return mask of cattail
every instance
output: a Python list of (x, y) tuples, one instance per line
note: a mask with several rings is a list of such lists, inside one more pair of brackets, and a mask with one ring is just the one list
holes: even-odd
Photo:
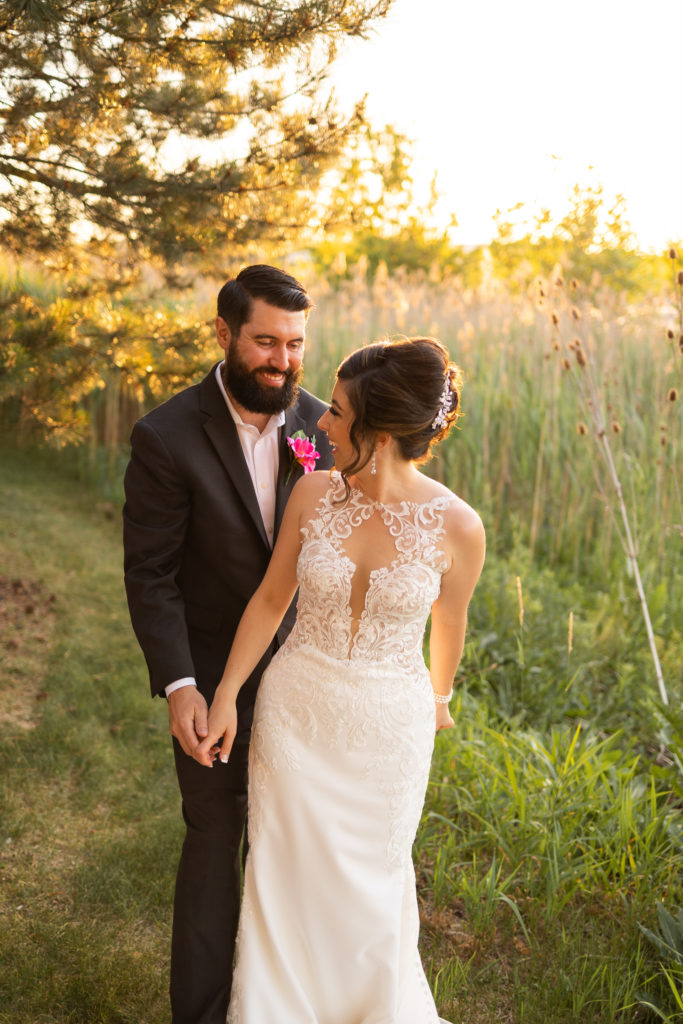
[(516, 578), (516, 583), (518, 602), (518, 610), (520, 627), (523, 627), (524, 613), (524, 609), (521, 578), (518, 575)]
[(565, 356), (562, 360), (562, 366), (564, 370), (570, 370), (571, 366), (570, 362), (569, 361)]
[(557, 326), (559, 323), (559, 318), (557, 314), (553, 312), (551, 316), (551, 321), (554, 326)]
[(577, 426), (577, 432), (579, 436), (586, 436), (588, 433), (588, 429), (587, 425), (583, 422), (579, 422)]
[(617, 435), (621, 433), (622, 428), (618, 421), (614, 420), (611, 424), (611, 429), (613, 434)]
[[(561, 346), (560, 347), (560, 343), (556, 340), (552, 342), (552, 347), (554, 351), (559, 351)], [(683, 341), (683, 335), (682, 337), (682, 343)], [(682, 350), (683, 352), (683, 348), (682, 346)]]
[(564, 287), (564, 280), (562, 276), (558, 276), (555, 280), (554, 284), (558, 287)]
[(579, 310), (575, 305), (570, 308), (570, 313), (573, 320), (577, 321), (581, 320), (581, 314)]
[(678, 400), (678, 392), (676, 388), (672, 387), (669, 391), (667, 397), (668, 401), (672, 403)]
[(665, 435), (661, 435), (660, 438), (660, 446), (664, 449), (667, 445), (667, 438)]
[(673, 340), (674, 336), (674, 333), (672, 329), (667, 329), (666, 334), (668, 340)]
[(683, 270), (679, 270), (677, 276), (677, 282), (679, 285), (683, 285)]
[(575, 352), (575, 357), (578, 365), (582, 368), (586, 366), (586, 359), (585, 355), (583, 351), (580, 347), (576, 347)]
[(679, 350), (683, 353), (683, 334), (680, 334), (679, 337), (678, 342), (679, 346)]
[(674, 260), (677, 259), (677, 253), (675, 248), (671, 247), (668, 254), (670, 259)]
[(570, 287), (573, 291), (577, 290), (579, 286), (579, 282), (576, 278), (572, 278), (570, 282)]

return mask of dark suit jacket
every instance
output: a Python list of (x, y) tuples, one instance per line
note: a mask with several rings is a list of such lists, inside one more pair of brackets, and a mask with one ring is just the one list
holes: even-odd
[[(264, 575), (271, 554), (257, 501), (235, 426), (215, 379), (215, 367), (200, 384), (186, 389), (136, 422), (131, 438), (131, 459), (125, 475), (124, 560), (126, 590), (133, 627), (148, 665), (152, 694), (162, 693), (169, 682), (192, 675), (210, 703), (243, 610)], [(287, 498), (303, 470), (296, 464), (288, 482), (284, 481), (291, 464), (286, 437), (299, 430), (316, 437), (320, 469), (329, 468), (333, 461), (326, 436), (315, 427), (326, 405), (302, 389), (296, 404), (286, 412), (280, 447), (280, 463), (277, 483), (275, 534), (279, 528)], [(240, 693), (238, 704), (241, 724), (248, 724), (258, 682), (273, 650), (264, 657)], [(295, 607), (293, 602), (276, 637), (281, 643), (293, 625)]]

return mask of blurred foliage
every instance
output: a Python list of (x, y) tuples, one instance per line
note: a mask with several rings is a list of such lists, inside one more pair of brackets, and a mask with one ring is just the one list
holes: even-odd
[(479, 248), (469, 251), (452, 243), (448, 232), (455, 224), (455, 217), (447, 227), (434, 228), (435, 207), (439, 198), (436, 175), (432, 182), (429, 202), (422, 206), (416, 204), (412, 171), (414, 156), (411, 140), (391, 126), (376, 130), (368, 126), (363, 132), (356, 135), (345, 156), (328, 180), (330, 191), (328, 203), (332, 216), (324, 237), (315, 239), (310, 249), (316, 269), (334, 284), (354, 273), (351, 268), (363, 261), (370, 281), (381, 266), (391, 271), (402, 268), (409, 272), (429, 270), (434, 274), (466, 274), (469, 284), (478, 284), (481, 278), (481, 253)]
[(311, 250), (316, 267), (334, 283), (348, 277), (360, 260), (364, 261), (370, 281), (381, 267), (391, 274), (400, 268), (409, 272), (426, 271), (432, 280), (456, 274), (466, 288), (478, 288), (486, 277), (521, 292), (536, 278), (558, 273), (579, 280), (591, 295), (604, 288), (632, 299), (663, 290), (668, 284), (668, 269), (659, 256), (639, 252), (627, 222), (623, 196), (608, 209), (601, 186), (574, 186), (564, 215), (554, 221), (549, 211), (530, 217), (522, 203), (494, 217), (498, 234), (488, 246), (462, 246), (452, 242), (450, 230), (458, 225), (454, 214), (447, 227), (435, 228), (435, 207), (440, 198), (435, 177), (429, 201), (421, 207), (416, 205), (411, 170), (414, 158), (410, 141), (389, 126), (380, 132), (368, 131), (357, 137), (341, 171), (331, 208), (347, 203), (355, 212), (350, 226), (329, 232)]
[(499, 209), (495, 217), (497, 235), (490, 246), (494, 275), (524, 287), (534, 275), (546, 276), (559, 266), (567, 277), (578, 279), (591, 293), (603, 286), (636, 297), (660, 290), (667, 284), (667, 268), (659, 256), (638, 252), (626, 215), (624, 197), (618, 196), (612, 206), (608, 206), (600, 186), (576, 184), (571, 194), (565, 214), (555, 220), (547, 209), (535, 216), (529, 216), (522, 203), (503, 213)]
[(4, 430), (20, 443), (46, 440), (60, 447), (88, 440), (93, 450), (100, 445), (110, 449), (119, 445), (143, 410), (155, 404), (202, 373), (213, 355), (211, 323), (198, 319), (197, 311), (154, 287), (166, 287), (162, 276), (148, 269), (150, 284), (122, 288), (117, 276), (94, 271), (90, 279), (81, 279), (82, 266), (66, 275), (47, 275), (37, 267), (19, 266), (9, 259), (0, 272), (0, 405)]
[(0, 13), (0, 197), (4, 245), (16, 252), (66, 252), (76, 237), (88, 237), (97, 251), (122, 239), (173, 262), (187, 252), (208, 252), (225, 243), (288, 238), (310, 223), (314, 207), (324, 220), (326, 214), (315, 199), (320, 178), (336, 162), (362, 123), (362, 105), (346, 116), (336, 110), (324, 80), (344, 36), (365, 36), (375, 20), (387, 14), (392, 0), (303, 0), (291, 5), (270, 0), (239, 5), (207, 0), (5, 0)]

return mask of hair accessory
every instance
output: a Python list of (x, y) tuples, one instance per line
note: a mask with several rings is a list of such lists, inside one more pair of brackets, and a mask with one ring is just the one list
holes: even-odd
[(441, 429), (447, 425), (447, 413), (451, 407), (451, 387), (450, 374), (447, 374), (442, 392), (440, 398), (439, 409), (436, 416), (431, 425), (432, 432)]
[(370, 471), (371, 475), (376, 475), (376, 453), (374, 449), (373, 452), (371, 463), (371, 467)]
[(453, 690), (452, 688), (448, 694), (442, 694), (434, 692), (434, 699), (437, 704), (448, 704), (453, 696)]

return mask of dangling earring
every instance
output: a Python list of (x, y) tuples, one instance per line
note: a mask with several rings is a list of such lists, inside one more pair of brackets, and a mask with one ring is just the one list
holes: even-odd
[(376, 475), (376, 453), (374, 449), (373, 452), (371, 463), (371, 475)]

